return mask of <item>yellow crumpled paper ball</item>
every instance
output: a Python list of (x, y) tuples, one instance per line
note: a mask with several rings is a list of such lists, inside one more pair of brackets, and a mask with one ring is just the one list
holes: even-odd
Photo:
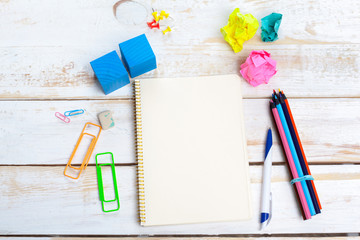
[(228, 24), (222, 28), (220, 30), (223, 35), (225, 40), (230, 44), (236, 54), (243, 49), (243, 43), (253, 37), (259, 27), (259, 24), (256, 18), (251, 14), (244, 14), (246, 15), (241, 14), (239, 8), (236, 8), (229, 16)]

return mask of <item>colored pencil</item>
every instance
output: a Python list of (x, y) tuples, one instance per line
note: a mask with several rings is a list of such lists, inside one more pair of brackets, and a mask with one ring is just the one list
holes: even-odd
[[(279, 90), (279, 101), (282, 107), (287, 124), (289, 128), (290, 134), (295, 147), (296, 153), (298, 157), (301, 168), (304, 174), (304, 175), (308, 175), (308, 173), (300, 148), (298, 140), (296, 136), (293, 124), (290, 118), (288, 110), (283, 98), (283, 96)], [(316, 214), (321, 213), (320, 210), (314, 191), (312, 184), (311, 184), (310, 180), (305, 180), (306, 184), (309, 190), (310, 195), (315, 211)]]
[[(275, 94), (274, 98), (275, 100), (275, 104), (279, 114), (280, 118), (286, 137), (291, 153), (294, 162), (296, 167), (297, 172), (299, 177), (303, 177), (304, 175), (297, 155), (294, 144), (292, 140), (288, 125), (287, 124), (281, 105), (276, 94)], [(301, 181), (301, 184), (303, 188), (307, 203), (308, 203), (309, 209), (312, 216), (316, 214), (312, 200), (310, 195), (309, 190), (305, 182), (306, 181)]]
[[(297, 178), (299, 177), (292, 156), (282, 124), (275, 103), (272, 101), (270, 101), (270, 107), (277, 127), (282, 143), (287, 159), (288, 164), (291, 171), (292, 175), (293, 178)], [(305, 219), (309, 219), (311, 218), (311, 214), (309, 208), (304, 192), (302, 185), (300, 182), (296, 182), (295, 184), (297, 191), (298, 196), (305, 216)]]
[[(301, 156), (300, 160), (302, 160), (304, 164), (302, 164), (302, 168), (304, 173), (308, 175), (311, 175), (310, 169), (303, 149), (302, 145), (296, 126), (288, 101), (285, 94), (281, 91), (280, 90), (281, 97), (284, 101), (285, 107), (282, 108), (284, 109), (286, 108), (292, 124), (295, 135), (296, 136), (292, 138), (297, 140), (298, 146), (296, 149), (299, 156)], [(307, 183), (310, 182), (312, 186), (313, 192), (315, 196), (318, 208), (319, 208), (319, 213), (322, 208), (316, 189), (314, 182), (315, 181), (309, 180), (308, 179)], [(315, 201), (312, 196), (313, 202)]]

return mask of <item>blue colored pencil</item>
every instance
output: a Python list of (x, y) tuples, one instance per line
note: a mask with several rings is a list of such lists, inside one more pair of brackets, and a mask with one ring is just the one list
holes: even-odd
[[(304, 176), (295, 148), (294, 144), (292, 140), (288, 125), (287, 124), (283, 111), (277, 96), (275, 94), (274, 98), (276, 105), (284, 130), (289, 146), (292, 155), (298, 174), (299, 178)], [(307, 203), (309, 207), (310, 213), (312, 216), (316, 215), (316, 214), (312, 200), (310, 195), (309, 190), (305, 181), (301, 181), (301, 183)]]

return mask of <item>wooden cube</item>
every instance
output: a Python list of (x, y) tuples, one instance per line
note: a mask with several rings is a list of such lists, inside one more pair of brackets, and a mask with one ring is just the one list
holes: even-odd
[(91, 66), (94, 71), (97, 78), (103, 90), (106, 95), (130, 83), (128, 74), (125, 68), (116, 51), (113, 51), (109, 53), (91, 62), (90, 61)]
[(136, 37), (119, 44), (120, 51), (122, 59), (131, 77), (132, 78), (136, 77), (154, 69), (156, 69), (156, 58), (152, 49), (144, 33)]

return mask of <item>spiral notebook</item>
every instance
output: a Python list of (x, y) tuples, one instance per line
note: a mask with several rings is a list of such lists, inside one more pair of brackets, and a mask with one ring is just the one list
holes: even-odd
[(247, 157), (241, 94), (241, 79), (236, 75), (220, 76), (181, 78), (143, 79), (135, 80), (136, 112), (136, 129), (138, 172), (140, 220), (143, 226), (230, 221), (249, 220), (252, 215)]

